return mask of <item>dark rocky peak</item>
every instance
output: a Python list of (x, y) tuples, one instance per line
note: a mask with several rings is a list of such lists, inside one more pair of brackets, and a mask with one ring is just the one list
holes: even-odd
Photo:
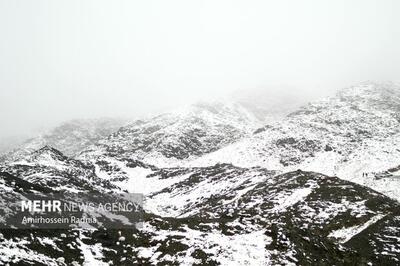
[(28, 157), (29, 158), (32, 160), (36, 160), (40, 158), (44, 158), (45, 157), (50, 158), (54, 160), (64, 161), (68, 159), (68, 157), (66, 156), (58, 150), (50, 146), (47, 145), (31, 153)]

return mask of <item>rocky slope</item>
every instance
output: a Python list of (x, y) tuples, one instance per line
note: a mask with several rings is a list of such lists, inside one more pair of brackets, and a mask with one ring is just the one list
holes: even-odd
[[(90, 265), (152, 265), (156, 264), (173, 265), (225, 265), (235, 263), (239, 265), (271, 265), (354, 264), (365, 265), (369, 263), (395, 265), (400, 258), (399, 211), (398, 203), (372, 190), (347, 181), (311, 172), (296, 171), (279, 175), (262, 168), (251, 169), (239, 168), (229, 165), (217, 165), (212, 167), (176, 171), (158, 170), (147, 176), (149, 183), (161, 178), (169, 179), (181, 174), (186, 177), (163, 189), (150, 193), (149, 198), (154, 199), (163, 194), (163, 201), (158, 201), (161, 207), (170, 217), (146, 214), (143, 228), (119, 230), (62, 230), (50, 231), (20, 230), (13, 232), (9, 230), (1, 230), (0, 245), (1, 260), (5, 263), (18, 264), (34, 263), (38, 265), (79, 265), (86, 263)], [(11, 185), (4, 173), (1, 177), (3, 188)], [(231, 187), (218, 186), (216, 179), (220, 179), (227, 184), (232, 183)], [(205, 196), (193, 197), (188, 195), (203, 191)], [(176, 204), (182, 201), (186, 204)]]
[(51, 130), (26, 141), (11, 151), (5, 154), (5, 159), (12, 160), (22, 158), (30, 153), (47, 145), (55, 148), (61, 151), (65, 154), (69, 156), (75, 155), (87, 147), (95, 143), (99, 140), (109, 135), (117, 130), (127, 122), (122, 119), (117, 119), (105, 118), (103, 119), (89, 119), (73, 120), (65, 122)]
[(102, 157), (109, 157), (119, 159), (135, 159), (158, 166), (170, 166), (171, 164), (180, 165), (182, 160), (189, 160), (217, 150), (247, 136), (256, 128), (260, 125), (259, 120), (251, 113), (240, 105), (231, 103), (199, 103), (185, 108), (179, 109), (173, 112), (164, 114), (145, 120), (140, 120), (121, 128), (116, 132), (98, 142), (98, 144), (91, 146), (80, 154), (79, 158), (86, 160), (96, 160)]
[[(284, 120), (270, 124), (255, 130), (253, 135), (191, 162), (190, 166), (205, 166), (223, 162), (245, 167), (258, 166), (284, 171), (291, 171), (299, 168), (338, 176), (355, 182), (373, 187), (390, 196), (400, 199), (399, 180), (377, 180), (373, 173), (378, 173), (397, 166), (400, 160), (400, 88), (393, 84), (378, 84), (370, 82), (341, 90), (334, 97), (311, 103), (288, 115)], [(366, 178), (362, 173), (370, 173)]]
[(98, 191), (108, 195), (122, 191), (144, 193), (144, 227), (120, 230), (20, 230), (16, 231), (0, 230), (0, 259), (4, 264), (75, 265), (236, 265), (398, 265), (400, 258), (400, 222), (399, 203), (392, 198), (400, 199), (399, 169), (400, 159), (400, 89), (393, 84), (378, 84), (369, 82), (339, 91), (335, 97), (311, 103), (286, 116), (283, 120), (261, 126), (257, 116), (239, 104), (200, 104), (144, 120), (134, 122), (96, 140), (74, 157), (70, 157), (49, 146), (10, 159), (0, 167), (0, 202), (7, 203), (5, 195), (19, 195), (21, 186), (29, 190), (39, 191), (45, 189), (69, 194)]
[(48, 146), (46, 146), (36, 151), (35, 151), (24, 157), (24, 159), (18, 160), (8, 163), (3, 166), (0, 166), (0, 170), (22, 178), (27, 181), (55, 190), (75, 192), (88, 191), (85, 189), (94, 189), (106, 191), (113, 190), (113, 186), (108, 181), (98, 178), (95, 173), (95, 169), (93, 165), (77, 160), (72, 159), (64, 155), (60, 151)]

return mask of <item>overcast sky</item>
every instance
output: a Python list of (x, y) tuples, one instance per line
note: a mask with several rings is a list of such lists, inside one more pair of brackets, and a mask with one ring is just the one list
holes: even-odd
[(14, 134), (24, 134), (67, 119), (83, 117), (116, 116), (137, 116), (150, 112), (155, 112), (201, 98), (214, 98), (236, 90), (279, 87), (309, 91), (326, 91), (367, 80), (387, 80), (398, 81), (400, 77), (400, 0), (355, 0), (231, 1), (192, 1), (188, 0), (178, 1), (169, 0), (151, 1), (111, 1), (0, 0), (0, 138)]

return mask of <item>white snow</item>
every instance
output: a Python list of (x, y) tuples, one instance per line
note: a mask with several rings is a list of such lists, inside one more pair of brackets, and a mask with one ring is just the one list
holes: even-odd
[(11, 240), (3, 239), (0, 245), (0, 262), (2, 262), (6, 265), (11, 262), (11, 263), (18, 264), (19, 261), (23, 260), (30, 261), (35, 261), (47, 265), (51, 266), (55, 266), (59, 265), (56, 260), (45, 255), (29, 249), (25, 246), (29, 244), (29, 242), (25, 240), (19, 240), (15, 241)]
[(375, 223), (384, 217), (386, 215), (378, 214), (365, 223), (361, 225), (358, 225), (346, 228), (339, 229), (332, 232), (327, 236), (330, 237), (337, 239), (340, 243), (344, 243), (348, 241), (356, 235), (360, 233), (371, 225)]
[(101, 266), (107, 266), (109, 265), (101, 260), (104, 256), (102, 253), (101, 248), (101, 244), (92, 245), (92, 246), (85, 244), (81, 239), (85, 238), (82, 233), (80, 233), (80, 237), (76, 240), (79, 245), (79, 248), (82, 252), (84, 259), (83, 265), (86, 266), (94, 266), (92, 265)]
[[(190, 256), (194, 250), (199, 249), (210, 255), (210, 258), (218, 262), (222, 265), (270, 265), (270, 254), (265, 250), (265, 245), (271, 241), (264, 233), (264, 230), (259, 230), (246, 234), (238, 234), (230, 236), (225, 235), (220, 232), (212, 230), (209, 232), (204, 232), (191, 229), (187, 227), (183, 227), (178, 231), (173, 231), (159, 230), (147, 225), (146, 229), (157, 234), (156, 239), (164, 239), (169, 235), (184, 236), (180, 242), (190, 247), (178, 256), (172, 256), (172, 258), (181, 265), (191, 265), (197, 260)], [(154, 251), (154, 247), (149, 248), (139, 247), (141, 256), (148, 258), (152, 258), (152, 262), (162, 261)]]
[(301, 188), (291, 191), (291, 194), (287, 195), (286, 193), (281, 193), (278, 198), (274, 198), (273, 201), (274, 201), (276, 205), (272, 210), (272, 211), (279, 212), (284, 211), (289, 207), (294, 205), (299, 202), (303, 200), (313, 191), (313, 187), (304, 187), (306, 188)]

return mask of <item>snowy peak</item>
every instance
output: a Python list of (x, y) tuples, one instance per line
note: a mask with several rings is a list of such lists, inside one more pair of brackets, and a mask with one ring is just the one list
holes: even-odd
[(230, 145), (192, 161), (190, 165), (195, 166), (205, 166), (223, 162), (245, 167), (262, 166), (272, 170), (289, 171), (297, 169), (308, 170), (333, 175), (337, 175), (342, 178), (354, 180), (362, 184), (371, 185), (379, 191), (396, 198), (400, 199), (400, 189), (393, 189), (399, 186), (400, 181), (390, 180), (376, 180), (375, 174), (398, 165), (400, 156), (400, 108), (399, 87), (393, 84), (364, 83), (338, 92), (336, 96), (313, 102), (288, 115), (285, 119), (267, 125), (256, 130), (252, 136), (244, 138)]
[(392, 113), (400, 111), (400, 86), (393, 83), (378, 83), (367, 82), (339, 90), (334, 97), (327, 98), (319, 101), (312, 102), (300, 108), (288, 116), (303, 115), (317, 115), (320, 113), (328, 112), (334, 110), (347, 108), (350, 111), (363, 113), (382, 112)]
[(118, 188), (110, 184), (107, 180), (103, 180), (98, 177), (95, 172), (95, 168), (92, 164), (70, 158), (64, 155), (59, 151), (49, 146), (45, 146), (38, 150), (21, 159), (9, 162), (0, 168), (1, 171), (17, 176), (26, 181), (57, 191), (67, 191), (75, 193), (77, 192), (106, 191), (108, 192), (115, 189), (119, 190)]
[(346, 98), (350, 100), (363, 99), (373, 99), (378, 100), (376, 99), (382, 98), (386, 99), (394, 97), (400, 97), (400, 88), (397, 84), (390, 82), (383, 82), (379, 83), (377, 82), (367, 81), (353, 86), (342, 89), (338, 91), (337, 96), (340, 97)]
[[(100, 139), (76, 157), (64, 156), (55, 146), (46, 146), (0, 168), (6, 175), (0, 173), (0, 192), (17, 192), (21, 185), (31, 190), (34, 186), (73, 194), (79, 192), (100, 192), (111, 197), (117, 191), (139, 192), (144, 194), (144, 228), (123, 230), (79, 231), (79, 235), (73, 235), (74, 231), (66, 231), (62, 235), (38, 232), (23, 232), (22, 237), (40, 245), (30, 245), (4, 230), (4, 241), (0, 241), (0, 261), (22, 263), (37, 263), (39, 257), (25, 256), (21, 250), (44, 257), (58, 266), (54, 259), (65, 255), (65, 264), (84, 264), (83, 257), (96, 255), (96, 266), (105, 263), (119, 265), (188, 264), (293, 265), (372, 265), (376, 264), (395, 265), (400, 259), (400, 216), (398, 202), (359, 183), (399, 199), (400, 127), (396, 115), (398, 95), (394, 88), (365, 84), (339, 92), (335, 97), (311, 103), (283, 119), (259, 128), (259, 122), (248, 109), (239, 104), (202, 103), (147, 119), (135, 121)], [(15, 257), (1, 253), (1, 249), (14, 251)], [(384, 169), (386, 175), (375, 175), (378, 169)], [(43, 239), (52, 240), (51, 245), (43, 244)], [(66, 252), (72, 246), (73, 252)], [(355, 182), (345, 181), (345, 177)]]
[(35, 151), (30, 154), (31, 155), (26, 158), (30, 161), (36, 161), (48, 159), (62, 161), (64, 161), (68, 158), (64, 155), (58, 150), (54, 148), (47, 145)]
[(348, 139), (353, 142), (359, 142), (367, 139), (376, 138), (387, 139), (388, 136), (397, 134), (399, 133), (400, 113), (400, 87), (393, 84), (364, 83), (364, 84), (352, 87), (339, 91), (335, 97), (311, 103), (308, 105), (289, 115), (290, 123), (299, 126), (313, 128), (319, 132), (326, 131)]
[(86, 158), (95, 156), (99, 154), (107, 155), (120, 158), (132, 158), (143, 160), (148, 163), (158, 165), (167, 165), (181, 160), (199, 156), (216, 150), (248, 135), (258, 126), (258, 121), (253, 115), (240, 105), (236, 104), (219, 103), (211, 104), (201, 103), (183, 108), (145, 120), (140, 120), (121, 128), (116, 132), (98, 142), (98, 145), (94, 145), (81, 154), (79, 158)]
[(238, 103), (230, 102), (216, 102), (208, 103), (204, 102), (200, 102), (192, 105), (190, 107), (176, 111), (174, 114), (182, 114), (181, 118), (190, 117), (194, 117), (212, 122), (216, 124), (221, 123), (225, 124), (229, 123), (235, 126), (240, 127), (244, 126), (246, 127), (251, 126), (260, 122), (253, 114), (242, 105)]
[(121, 119), (91, 119), (73, 120), (65, 122), (51, 130), (27, 141), (5, 156), (9, 160), (14, 160), (18, 158), (22, 158), (34, 151), (39, 149), (44, 146), (48, 145), (57, 149), (69, 156), (75, 155), (87, 147), (95, 143), (100, 139), (105, 137), (114, 132), (120, 127), (126, 123), (126, 121)]

